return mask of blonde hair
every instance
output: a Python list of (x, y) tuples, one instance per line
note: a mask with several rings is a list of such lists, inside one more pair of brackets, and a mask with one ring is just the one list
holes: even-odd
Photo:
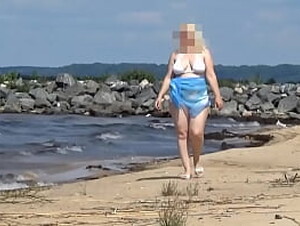
[(179, 48), (180, 52), (196, 53), (200, 53), (204, 50), (206, 46), (205, 41), (203, 37), (203, 33), (201, 30), (197, 30), (197, 28), (196, 24), (182, 24), (181, 23), (179, 32), (177, 32), (173, 33), (173, 38), (175, 38), (179, 39)]

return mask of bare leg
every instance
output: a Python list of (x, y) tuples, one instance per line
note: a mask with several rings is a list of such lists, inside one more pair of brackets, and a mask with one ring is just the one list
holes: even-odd
[(194, 168), (199, 167), (199, 161), (200, 155), (202, 152), (203, 145), (204, 141), (204, 130), (206, 121), (208, 114), (208, 108), (205, 108), (201, 113), (194, 118), (190, 118), (189, 130), (189, 134), (190, 142), (193, 152), (193, 162)]
[(182, 109), (178, 109), (171, 105), (170, 108), (170, 112), (173, 118), (177, 135), (177, 143), (180, 155), (185, 172), (186, 175), (190, 175), (192, 171), (191, 170), (190, 161), (188, 151), (188, 115), (186, 111)]

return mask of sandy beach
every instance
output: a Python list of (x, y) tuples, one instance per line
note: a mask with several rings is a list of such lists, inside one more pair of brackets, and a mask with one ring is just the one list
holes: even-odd
[[(235, 225), (252, 226), (281, 225), (288, 226), (300, 225), (300, 126), (296, 126), (264, 132), (275, 136), (272, 141), (261, 147), (250, 148), (232, 149), (202, 156), (201, 160), (205, 170), (203, 177), (189, 180), (181, 180), (176, 177), (182, 170), (180, 160), (175, 160), (149, 165), (142, 171), (110, 176), (92, 180), (54, 186), (49, 188), (4, 193), (0, 194), (0, 225), (37, 225), (41, 226), (68, 225), (158, 225), (159, 216), (163, 214), (163, 208), (168, 202), (172, 204), (174, 199), (179, 206), (177, 210), (186, 216), (188, 226), (199, 225), (212, 226)], [(169, 183), (180, 195), (172, 196), (162, 196), (162, 191)]]

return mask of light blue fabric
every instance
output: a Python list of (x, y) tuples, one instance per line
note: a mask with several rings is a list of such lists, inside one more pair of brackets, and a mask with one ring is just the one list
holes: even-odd
[(191, 117), (195, 117), (203, 110), (210, 105), (209, 97), (208, 94), (206, 81), (204, 77), (178, 77), (171, 79), (170, 86), (170, 98), (175, 107), (180, 108), (186, 108), (188, 111)]

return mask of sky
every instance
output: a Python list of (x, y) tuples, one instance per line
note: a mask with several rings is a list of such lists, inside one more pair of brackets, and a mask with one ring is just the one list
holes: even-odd
[(147, 63), (166, 64), (170, 54), (176, 47), (172, 37), (173, 31), (178, 31), (180, 23), (196, 23), (203, 32), (208, 47), (212, 54), (215, 64), (232, 65), (255, 65), (300, 64), (300, 0), (203, 0), (57, 0), (0, 0), (0, 67), (9, 66), (61, 66), (76, 63)]

